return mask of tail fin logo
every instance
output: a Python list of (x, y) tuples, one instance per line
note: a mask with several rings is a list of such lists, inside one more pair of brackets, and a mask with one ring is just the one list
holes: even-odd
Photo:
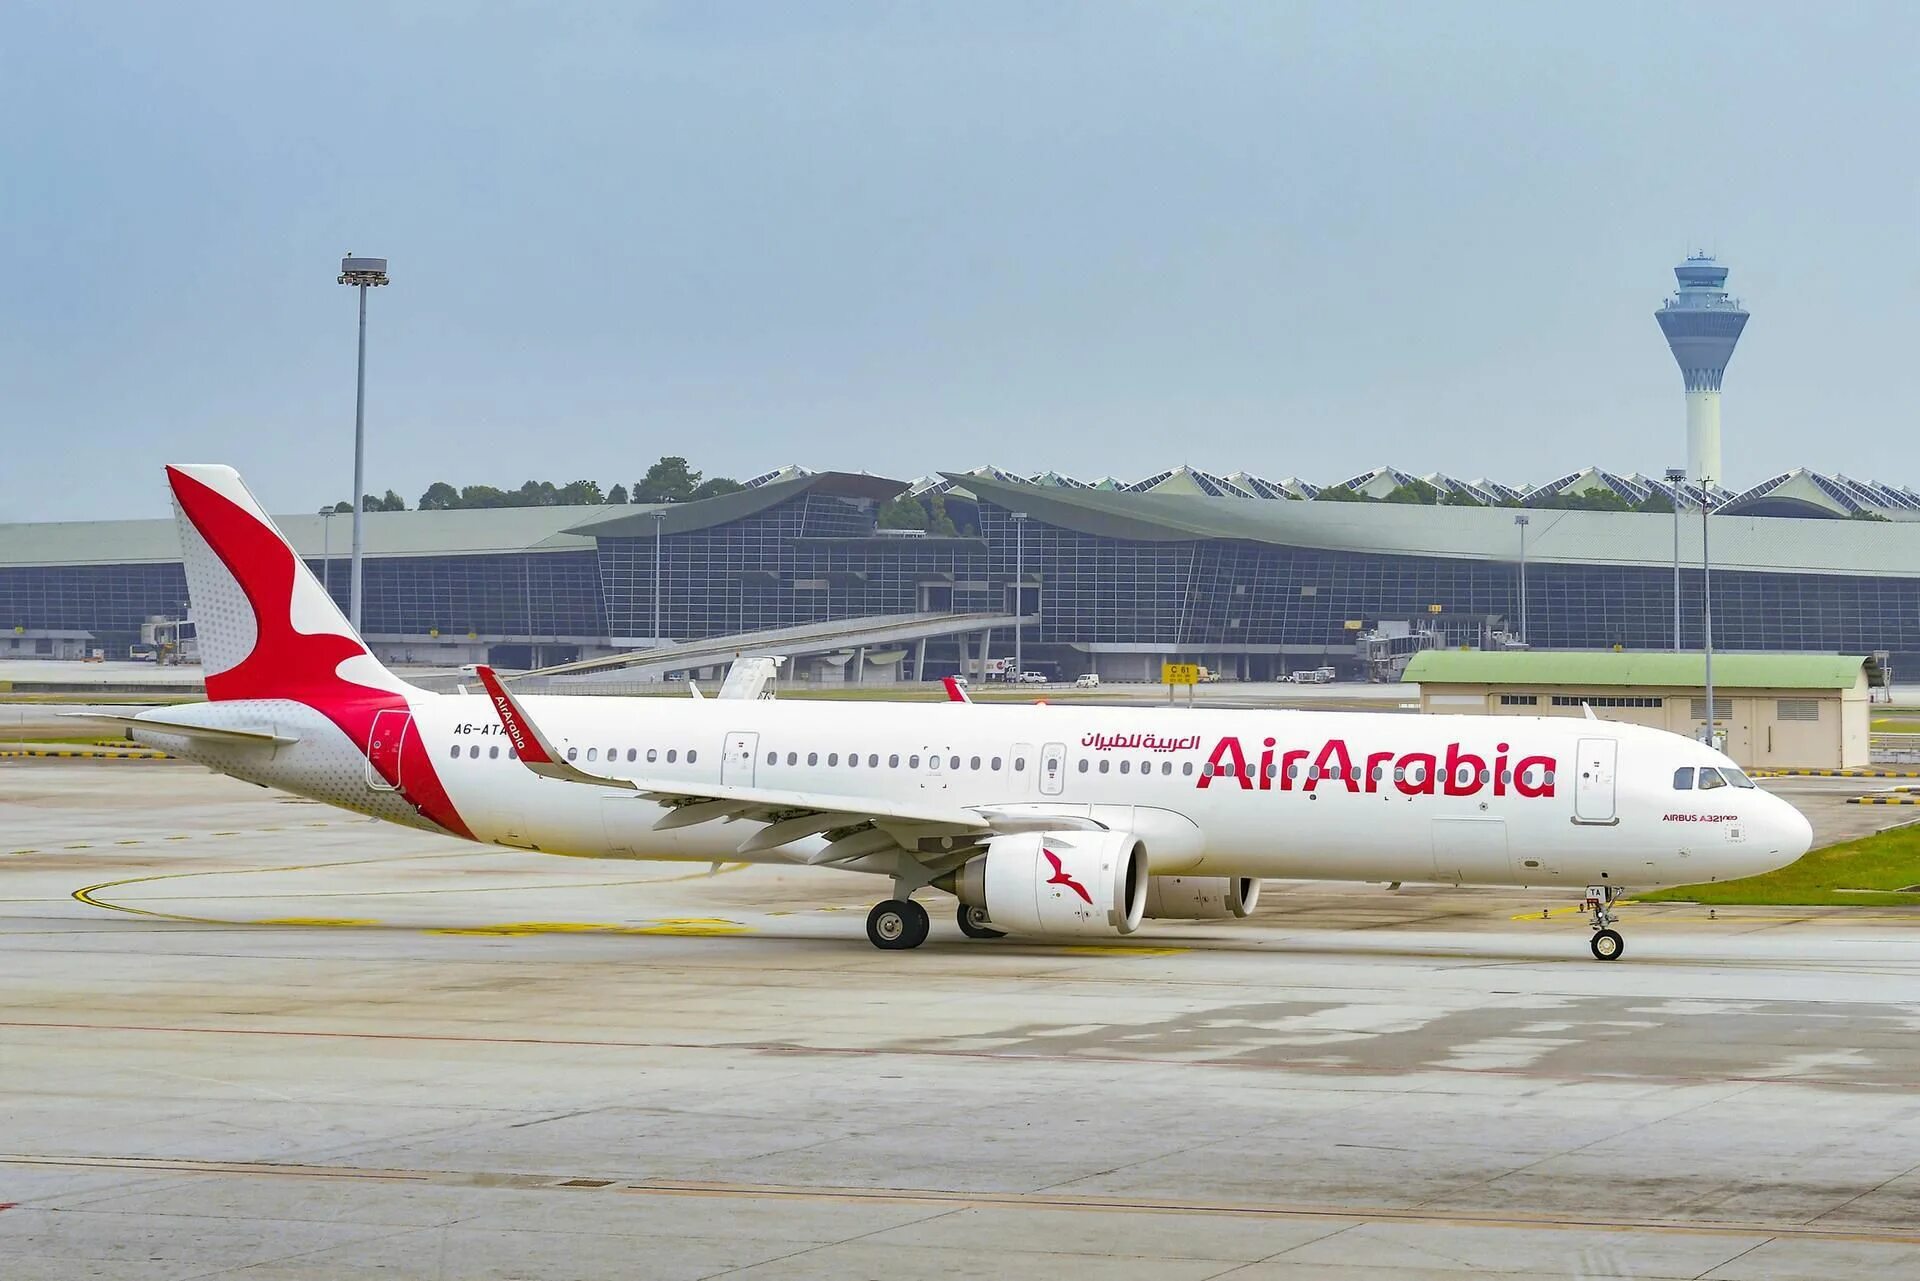
[[(296, 625), (295, 612), (324, 628), (331, 622), (346, 626), (328, 601), (323, 608), (299, 595), (305, 570), (291, 548), (269, 523), (181, 468), (168, 467), (169, 481), (181, 510), (239, 586), (254, 614), (256, 635), (252, 651), (237, 665), (206, 677), (209, 699), (294, 698), (312, 705), (344, 699), (355, 700), (385, 691), (381, 685), (352, 681), (338, 674), (342, 664), (358, 656), (368, 659), (369, 675), (379, 671), (361, 640), (340, 630), (301, 631)], [(320, 591), (307, 576), (310, 592)]]

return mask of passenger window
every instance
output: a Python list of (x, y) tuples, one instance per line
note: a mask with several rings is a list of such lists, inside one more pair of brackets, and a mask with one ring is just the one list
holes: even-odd
[(658, 758), (658, 749), (650, 749), (646, 750), (646, 761), (649, 763), (655, 763)]
[(1183, 762), (1183, 767), (1182, 771), (1184, 775), (1192, 776), (1194, 768), (1192, 761)]
[(867, 763), (869, 768), (878, 768), (879, 764), (879, 756), (876, 754), (869, 754)]
[(1025, 758), (1014, 758), (1013, 767), (1016, 772), (1023, 772), (1026, 766)]
[(690, 749), (686, 755), (686, 762), (690, 764), (697, 762), (697, 749)]
[(1693, 767), (1681, 767), (1675, 771), (1673, 778), (1673, 786), (1675, 790), (1689, 790), (1693, 787), (1694, 771)]
[(1172, 775), (1173, 763), (1170, 761), (1163, 761), (1161, 771), (1163, 775), (1168, 776)]
[(1273, 779), (1277, 777), (1278, 767), (1275, 763), (1270, 762), (1265, 765), (1263, 770), (1264, 774), (1267, 779)]
[(1698, 772), (1698, 785), (1700, 790), (1711, 790), (1720, 788), (1727, 785), (1725, 780), (1716, 769), (1709, 767), (1701, 767)]
[(668, 749), (665, 759), (667, 763), (674, 763), (676, 759), (677, 753), (676, 749)]
[(616, 762), (619, 758), (619, 748), (607, 748), (606, 755), (606, 760), (610, 763)]
[(900, 758), (898, 754), (890, 754), (888, 763), (890, 768), (898, 768), (900, 764)]
[[(592, 762), (597, 760), (598, 752), (598, 748), (588, 748), (586, 755), (587, 761)], [(473, 754), (477, 756), (477, 746)]]
[(489, 747), (488, 752), (489, 759), (498, 759), (500, 754), (499, 746), (495, 745)]
[(1737, 788), (1756, 788), (1756, 784), (1740, 770), (1730, 767), (1722, 767), (1721, 771), (1730, 783)]
[(626, 760), (631, 763), (637, 761), (637, 749), (630, 748), (626, 750)]
[(839, 762), (839, 754), (837, 752), (828, 754), (827, 763), (830, 767), (837, 766)]
[(847, 763), (850, 768), (857, 768), (860, 763), (859, 753), (849, 753), (847, 757)]
[(956, 755), (949, 757), (949, 769), (957, 771), (960, 767), (960, 757)]
[(969, 768), (974, 771), (978, 771), (981, 767), (981, 758), (977, 756), (972, 756), (970, 760)]
[(507, 760), (518, 760), (517, 753), (513, 747), (509, 746), (507, 750)]
[(816, 766), (818, 763), (818, 752), (810, 752), (807, 756), (807, 764), (810, 766)]
[(1111, 761), (1104, 759), (1099, 762), (1099, 772), (1104, 774), (1110, 772)]
[(1490, 781), (1490, 772), (1486, 769), (1481, 769), (1478, 773), (1478, 782), (1483, 785)]
[(767, 765), (776, 765), (778, 761), (778, 752), (769, 752), (767, 756)]
[(450, 752), (450, 757), (455, 758), (459, 758), (461, 751), (461, 746), (457, 743), (452, 745)]
[[(1089, 771), (1089, 761), (1083, 758), (1078, 761), (1078, 771), (1084, 773)], [(456, 747), (456, 754), (458, 749)]]
[(1130, 772), (1130, 761), (1122, 759), (1119, 764), (1119, 773), (1126, 774)]
[[(566, 754), (567, 760), (572, 761), (576, 760), (578, 755), (578, 749), (574, 747), (568, 747)], [(456, 754), (458, 749), (456, 745)]]
[[(480, 746), (476, 744), (469, 748), (469, 757), (476, 760), (480, 754)], [(589, 755), (591, 758), (591, 749)]]
[(996, 756), (991, 759), (990, 767), (992, 771), (997, 772), (1002, 769), (1002, 758)]
[(908, 758), (908, 769), (919, 769), (920, 757), (916, 754), (911, 754)]

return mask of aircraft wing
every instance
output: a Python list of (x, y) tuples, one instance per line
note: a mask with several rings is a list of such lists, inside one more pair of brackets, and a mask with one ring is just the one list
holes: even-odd
[(557, 781), (631, 791), (669, 808), (653, 827), (668, 830), (714, 821), (747, 821), (763, 825), (740, 843), (741, 853), (770, 848), (812, 835), (828, 835), (832, 842), (816, 861), (838, 861), (897, 846), (911, 851), (930, 841), (943, 854), (958, 845), (970, 845), (982, 837), (1013, 831), (1105, 826), (1085, 818), (881, 799), (680, 780), (614, 776), (584, 769), (564, 755), (487, 666), (477, 671), (519, 761), (534, 773)]

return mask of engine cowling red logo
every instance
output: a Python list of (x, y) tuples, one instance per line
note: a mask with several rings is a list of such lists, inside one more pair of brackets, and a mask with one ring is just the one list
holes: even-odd
[(1092, 903), (1090, 894), (1082, 884), (1064, 870), (1061, 859), (1054, 852), (1043, 847), (1042, 853), (1053, 869), (1053, 875), (1044, 883), (1050, 885), (1061, 885), (1072, 890), (1091, 907)]

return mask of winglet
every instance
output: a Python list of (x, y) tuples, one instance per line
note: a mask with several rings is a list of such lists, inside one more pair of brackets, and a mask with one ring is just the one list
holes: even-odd
[(965, 687), (959, 684), (958, 680), (952, 676), (942, 678), (947, 693), (949, 702), (969, 704), (973, 701), (968, 694)]
[(519, 703), (504, 687), (489, 665), (477, 665), (474, 672), (483, 685), (514, 752), (528, 769), (541, 776), (569, 782), (606, 786), (633, 788), (634, 784), (627, 780), (608, 777), (581, 770), (566, 760), (533, 722)]

